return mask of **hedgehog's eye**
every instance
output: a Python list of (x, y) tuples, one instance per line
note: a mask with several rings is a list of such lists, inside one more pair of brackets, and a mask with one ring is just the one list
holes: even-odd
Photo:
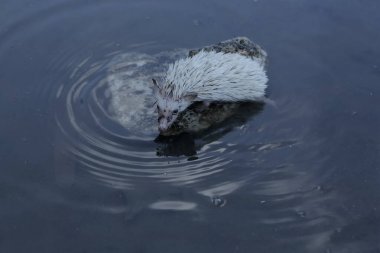
[(177, 114), (178, 112), (178, 110), (173, 110), (173, 114)]

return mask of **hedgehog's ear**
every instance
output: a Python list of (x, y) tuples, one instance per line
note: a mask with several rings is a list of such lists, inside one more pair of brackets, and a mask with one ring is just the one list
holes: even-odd
[(154, 87), (155, 87), (159, 89), (160, 89), (160, 88), (157, 81), (155, 80), (157, 79), (152, 78), (152, 83), (153, 81)]
[(197, 93), (193, 92), (188, 92), (184, 97), (185, 100), (189, 102), (193, 102), (197, 97)]
[(157, 79), (152, 78), (152, 81), (154, 85), (153, 88), (154, 94), (159, 94), (160, 90), (161, 90), (160, 86), (159, 86), (157, 81), (155, 80)]

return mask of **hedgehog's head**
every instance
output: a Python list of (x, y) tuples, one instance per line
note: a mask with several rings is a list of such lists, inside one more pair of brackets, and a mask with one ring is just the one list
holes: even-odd
[(157, 106), (159, 130), (160, 132), (164, 132), (168, 130), (176, 120), (178, 116), (182, 112), (190, 105), (191, 105), (196, 97), (196, 94), (187, 94), (178, 98), (175, 98), (172, 93), (165, 92), (162, 87), (158, 85), (157, 81), (153, 78), (154, 89), (154, 93), (157, 101), (156, 106)]

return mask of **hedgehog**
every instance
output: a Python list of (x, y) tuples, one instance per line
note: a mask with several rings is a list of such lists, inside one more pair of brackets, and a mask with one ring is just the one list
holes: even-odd
[(266, 54), (265, 51), (245, 37), (240, 37), (223, 42), (197, 50), (190, 51), (187, 58), (179, 59), (170, 65), (161, 83), (152, 78), (154, 86), (154, 94), (157, 101), (156, 103), (158, 115), (158, 128), (161, 133), (167, 131), (184, 111), (192, 104), (202, 102), (203, 105), (200, 110), (207, 109), (211, 103), (220, 102), (228, 103), (235, 102), (261, 102), (265, 101), (265, 92), (268, 80), (265, 69)]

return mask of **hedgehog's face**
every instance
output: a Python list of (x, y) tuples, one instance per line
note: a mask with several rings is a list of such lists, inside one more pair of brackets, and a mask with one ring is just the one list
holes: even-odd
[(168, 130), (176, 120), (177, 119), (179, 114), (186, 109), (189, 105), (189, 104), (184, 101), (167, 98), (168, 99), (162, 100), (161, 99), (157, 101), (158, 123), (158, 127), (160, 132), (163, 132)]
[(176, 120), (179, 114), (187, 108), (194, 100), (197, 96), (196, 94), (192, 94), (188, 93), (185, 94), (179, 98), (174, 98), (172, 92), (171, 94), (164, 91), (164, 89), (159, 85), (155, 79), (151, 79), (153, 80), (154, 88), (153, 86), (155, 96), (157, 100), (157, 107), (159, 128), (160, 132), (164, 132), (168, 130)]

